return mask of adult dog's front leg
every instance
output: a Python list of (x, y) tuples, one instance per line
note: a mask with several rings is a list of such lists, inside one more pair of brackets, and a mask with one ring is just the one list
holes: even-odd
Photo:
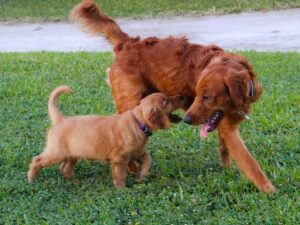
[(272, 193), (276, 191), (275, 187), (272, 184), (267, 178), (259, 165), (249, 152), (242, 139), (241, 139), (237, 125), (230, 125), (225, 117), (220, 125), (219, 130), (221, 139), (223, 140), (229, 152), (230, 157), (235, 160), (238, 166), (244, 173), (248, 178), (250, 180), (262, 191), (266, 193)]
[(227, 148), (224, 141), (220, 135), (220, 132), (219, 134), (219, 144), (218, 149), (220, 157), (220, 162), (223, 167), (229, 167), (231, 164), (231, 160), (228, 149)]

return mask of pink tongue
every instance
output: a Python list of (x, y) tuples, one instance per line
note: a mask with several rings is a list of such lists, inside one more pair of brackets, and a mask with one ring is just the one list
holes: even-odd
[(201, 139), (202, 137), (203, 139), (208, 137), (208, 133), (207, 128), (208, 130), (208, 124), (207, 123), (202, 125), (201, 126), (200, 135)]

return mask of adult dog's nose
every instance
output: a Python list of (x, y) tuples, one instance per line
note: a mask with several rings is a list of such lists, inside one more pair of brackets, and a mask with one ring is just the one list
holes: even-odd
[(184, 122), (190, 125), (192, 124), (192, 118), (190, 116), (186, 115), (183, 119)]

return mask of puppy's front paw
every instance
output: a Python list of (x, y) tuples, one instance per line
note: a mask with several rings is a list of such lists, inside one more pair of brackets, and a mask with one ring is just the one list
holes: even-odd
[(143, 181), (144, 181), (145, 178), (146, 177), (139, 174), (137, 174), (135, 181), (139, 183)]
[(140, 171), (140, 166), (138, 162), (134, 160), (132, 160), (128, 163), (127, 167), (127, 170), (128, 172), (137, 176), (137, 175)]
[(145, 179), (145, 177), (136, 177), (135, 181), (138, 183), (140, 183), (144, 181)]
[(139, 173), (136, 175), (136, 177), (135, 181), (139, 183), (143, 182), (145, 180), (149, 173), (145, 174)]
[(125, 182), (122, 182), (115, 180), (113, 182), (115, 188), (118, 189), (126, 188), (126, 186)]

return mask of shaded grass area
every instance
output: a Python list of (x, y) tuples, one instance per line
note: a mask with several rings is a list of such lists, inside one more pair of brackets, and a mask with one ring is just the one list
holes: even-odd
[(299, 199), (300, 181), (299, 123), (300, 87), (300, 53), (269, 53), (241, 52), (248, 56), (264, 88), (264, 95), (261, 101), (255, 104), (251, 122), (246, 122), (241, 125), (241, 133), (251, 152), (258, 161), (278, 190), (277, 194), (269, 196), (262, 194), (240, 174), (235, 167), (225, 170), (220, 167), (216, 147), (216, 133), (211, 134), (207, 140), (200, 140), (198, 136), (199, 128), (183, 124), (175, 125), (167, 132), (157, 132), (151, 138), (148, 148), (153, 158), (152, 173), (144, 184), (134, 184), (134, 177), (129, 177), (127, 184), (129, 188), (125, 190), (114, 190), (109, 165), (86, 161), (82, 161), (77, 165), (75, 178), (68, 180), (61, 178), (57, 166), (42, 170), (39, 178), (30, 185), (26, 180), (26, 175), (31, 158), (41, 152), (45, 144), (45, 136), (49, 123), (47, 112), (47, 103), (50, 92), (58, 85), (66, 84), (73, 88), (74, 94), (61, 96), (58, 103), (60, 110), (67, 115), (92, 114), (113, 114), (115, 110), (110, 91), (105, 82), (105, 71), (114, 58), (111, 54), (85, 53), (54, 53), (43, 52), (20, 54), (0, 54), (0, 202), (0, 224), (161, 224), (297, 224), (300, 218), (300, 203)]
[[(144, 17), (180, 15), (213, 15), (229, 13), (235, 13), (245, 11), (251, 11), (272, 10), (289, 8), (300, 7), (300, 0), (244, 0), (240, 1), (230, 0), (165, 0), (113, 0), (97, 0), (96, 2), (100, 5), (105, 12), (112, 17), (135, 17), (139, 18)], [(68, 20), (68, 16), (71, 9), (81, 1), (75, 0), (4, 0), (0, 0), (0, 21), (54, 21), (64, 21)]]

